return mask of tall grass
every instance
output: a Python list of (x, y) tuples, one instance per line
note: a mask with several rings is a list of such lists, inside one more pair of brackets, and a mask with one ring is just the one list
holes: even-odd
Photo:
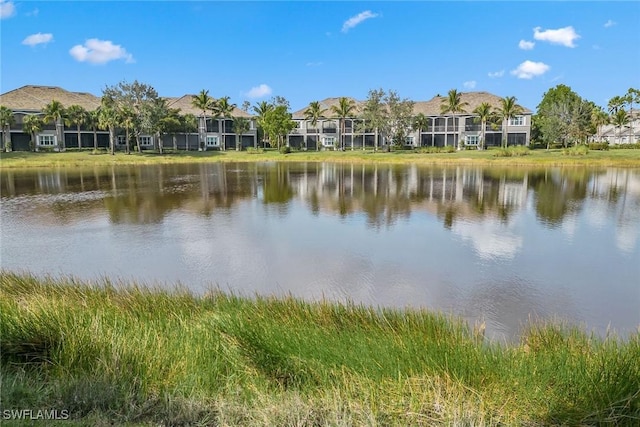
[(385, 425), (614, 424), (619, 425), (640, 423), (640, 332), (625, 340), (612, 336), (602, 340), (579, 330), (555, 325), (532, 325), (519, 344), (505, 345), (485, 342), (481, 334), (460, 321), (443, 315), (415, 310), (400, 311), (326, 302), (308, 303), (292, 298), (243, 298), (214, 291), (200, 298), (180, 289), (169, 292), (131, 284), (103, 282), (87, 283), (70, 278), (43, 278), (3, 271), (0, 275), (0, 348), (2, 381), (1, 400), (3, 408), (57, 408), (69, 410), (75, 422), (90, 424), (160, 423), (166, 425)]

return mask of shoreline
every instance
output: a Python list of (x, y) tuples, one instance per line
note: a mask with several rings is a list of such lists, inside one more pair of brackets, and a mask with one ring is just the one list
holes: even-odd
[(54, 152), (19, 152), (1, 153), (0, 158), (0, 170), (36, 168), (131, 165), (230, 162), (323, 162), (350, 163), (393, 164), (498, 166), (505, 167), (514, 166), (565, 167), (617, 167), (640, 168), (640, 149), (614, 149), (606, 151), (591, 150), (585, 155), (564, 155), (560, 149), (547, 150), (535, 149), (524, 156), (512, 157), (495, 157), (497, 150), (475, 151), (471, 150), (451, 153), (422, 153), (414, 151), (373, 152), (369, 151), (348, 151), (294, 152), (284, 155), (273, 149), (258, 153), (242, 151), (181, 152), (161, 155), (154, 152), (125, 154), (120, 152), (113, 155), (105, 153), (94, 154), (89, 151), (60, 153)]

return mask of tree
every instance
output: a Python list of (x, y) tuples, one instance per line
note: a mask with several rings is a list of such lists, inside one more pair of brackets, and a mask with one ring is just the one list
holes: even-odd
[(486, 126), (488, 121), (491, 120), (494, 115), (491, 105), (487, 102), (483, 102), (477, 107), (472, 112), (478, 116), (474, 119), (481, 122), (481, 139), (480, 143), (477, 147), (481, 150), (485, 148), (486, 136)]
[(186, 114), (183, 116), (181, 116), (181, 120), (185, 134), (185, 138), (186, 150), (189, 151), (189, 133), (194, 132), (198, 130), (198, 126), (197, 119), (193, 114)]
[(244, 117), (234, 117), (234, 130), (236, 134), (236, 151), (242, 151), (242, 135), (250, 130), (250, 120)]
[(615, 115), (619, 110), (623, 109), (624, 106), (626, 101), (624, 97), (620, 96), (615, 96), (608, 100), (608, 110), (611, 115)]
[(94, 150), (98, 150), (97, 132), (99, 125), (100, 108), (87, 112), (87, 125), (92, 129), (93, 133), (94, 146)]
[(395, 146), (402, 146), (405, 142), (407, 136), (412, 127), (412, 121), (414, 102), (408, 99), (401, 99), (395, 91), (390, 90), (385, 98), (385, 101), (388, 112), (387, 128), (387, 132)]
[(183, 123), (183, 119), (180, 115), (180, 109), (175, 109), (167, 108), (166, 116), (160, 119), (160, 129), (162, 134), (167, 134), (171, 135), (172, 139), (172, 146), (174, 151), (177, 151), (177, 140), (176, 133), (180, 132), (184, 128)]
[(66, 111), (65, 123), (69, 126), (75, 125), (77, 132), (78, 148), (82, 148), (81, 141), (81, 134), (80, 129), (82, 125), (86, 124), (87, 120), (87, 112), (82, 106), (76, 105), (71, 105)]
[(640, 103), (640, 90), (633, 88), (629, 88), (627, 92), (624, 97), (625, 102), (629, 107), (629, 121), (631, 122), (631, 126), (629, 126), (629, 142), (631, 143), (635, 142), (633, 136), (634, 138), (634, 128), (632, 123), (634, 122), (633, 105), (635, 103)]
[(10, 132), (10, 128), (15, 122), (15, 118), (12, 110), (5, 106), (0, 106), (0, 127), (2, 131), (4, 145), (3, 149), (7, 152), (12, 151), (12, 148)]
[[(458, 128), (456, 125), (456, 113), (466, 113), (465, 107), (469, 105), (467, 102), (462, 102), (461, 93), (457, 92), (457, 89), (450, 89), (447, 96), (443, 101), (441, 105), (441, 113), (444, 114), (451, 113), (452, 116), (454, 132), (458, 139), (458, 149), (461, 149), (461, 144), (459, 139)], [(454, 143), (456, 142), (454, 136)]]
[[(126, 154), (130, 154), (130, 133), (134, 131), (135, 126), (135, 122), (137, 118), (134, 110), (130, 107), (125, 105), (119, 109), (119, 117), (122, 126), (125, 130), (125, 147)], [(139, 138), (136, 138), (136, 142), (137, 152), (141, 152), (139, 141)]]
[[(344, 143), (345, 123), (346, 119), (354, 116), (355, 110), (355, 105), (354, 101), (346, 97), (340, 97), (338, 100), (338, 104), (331, 107), (331, 110), (340, 121), (341, 131), (340, 138), (341, 136), (341, 149), (344, 149)], [(353, 140), (352, 142), (352, 150), (353, 148)]]
[(44, 121), (40, 116), (36, 115), (26, 115), (23, 120), (23, 131), (31, 136), (30, 145), (33, 151), (35, 151), (37, 142), (36, 139), (36, 134), (41, 131), (44, 125)]
[(288, 110), (287, 105), (281, 102), (278, 106), (272, 104), (272, 108), (269, 108), (265, 114), (263, 125), (265, 132), (268, 136), (271, 145), (272, 144), (274, 139), (279, 150), (281, 145), (288, 134), (295, 128), (296, 124), (292, 119), (291, 113)]
[[(320, 143), (319, 129), (317, 126), (320, 119), (324, 118), (324, 114), (327, 109), (323, 109), (319, 101), (314, 101), (309, 104), (308, 108), (304, 112), (304, 118), (315, 128), (316, 132), (316, 151), (320, 150), (319, 149)], [(308, 148), (308, 143), (305, 139), (305, 148)]]
[[(148, 113), (150, 105), (154, 103), (159, 97), (157, 91), (150, 85), (136, 81), (132, 83), (122, 81), (116, 85), (112, 86), (108, 86), (103, 89), (103, 98), (106, 97), (110, 99), (111, 107), (115, 109), (117, 115), (121, 115), (124, 108), (130, 108), (133, 112), (133, 126), (132, 130), (137, 140), (143, 132), (143, 124), (147, 119), (143, 116)], [(138, 143), (138, 150), (140, 149)]]
[(62, 122), (65, 115), (65, 110), (63, 106), (58, 100), (53, 100), (43, 108), (44, 120), (46, 122), (52, 122), (55, 127), (56, 131), (56, 137), (58, 140), (58, 146), (60, 150), (64, 150), (65, 147), (64, 142), (64, 136), (62, 130)]
[(202, 113), (202, 119), (200, 127), (200, 149), (206, 149), (205, 141), (206, 129), (206, 115), (207, 111), (215, 109), (215, 101), (208, 95), (209, 91), (202, 89), (198, 95), (192, 96), (192, 106), (203, 112)]
[[(158, 150), (160, 154), (163, 154), (162, 132), (166, 129), (164, 121), (170, 114), (170, 110), (165, 99), (161, 98), (157, 98), (145, 106), (143, 112), (143, 120), (141, 124), (142, 129), (154, 135), (157, 142)], [(173, 113), (177, 116), (177, 111)]]
[(267, 113), (275, 106), (265, 101), (261, 101), (253, 107), (253, 111), (257, 116), (257, 121), (259, 133), (263, 133), (262, 134), (263, 147), (268, 138), (268, 134), (265, 129), (265, 120)]
[(388, 116), (386, 107), (384, 101), (386, 95), (383, 89), (369, 91), (367, 99), (364, 104), (362, 117), (367, 124), (374, 130), (374, 151), (377, 151), (378, 145), (379, 134), (381, 130), (387, 127)]
[[(219, 99), (217, 103), (216, 116), (223, 118), (223, 125), (227, 123), (225, 119), (233, 117), (233, 113), (236, 105), (229, 102), (230, 97), (226, 96)], [(223, 135), (222, 145), (222, 149), (226, 151), (226, 142)], [(224, 127), (221, 129), (225, 129)]]
[(103, 95), (99, 112), (98, 122), (100, 128), (109, 130), (109, 146), (111, 155), (115, 155), (115, 134), (116, 128), (120, 123), (120, 118), (114, 101), (108, 96)]
[(502, 118), (503, 124), (503, 128), (505, 132), (505, 137), (502, 142), (503, 147), (508, 147), (508, 131), (509, 121), (514, 117), (520, 114), (522, 114), (523, 110), (521, 106), (516, 104), (517, 98), (513, 96), (509, 96), (511, 97), (502, 98), (500, 102), (500, 107), (498, 111), (499, 116)]
[(613, 114), (611, 118), (611, 122), (615, 127), (619, 129), (618, 134), (619, 139), (622, 134), (622, 128), (628, 124), (629, 124), (629, 116), (627, 112), (623, 109), (619, 109)]
[(428, 130), (429, 122), (429, 118), (422, 113), (419, 113), (414, 117), (412, 125), (412, 129), (418, 132), (419, 146), (422, 146), (422, 132)]
[(601, 128), (606, 125), (610, 123), (610, 117), (603, 109), (598, 107), (592, 110), (591, 119), (591, 124), (595, 127), (597, 134), (599, 142), (602, 141)]

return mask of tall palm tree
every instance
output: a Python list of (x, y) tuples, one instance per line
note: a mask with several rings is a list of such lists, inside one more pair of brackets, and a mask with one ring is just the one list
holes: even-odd
[[(135, 111), (131, 106), (123, 105), (118, 111), (122, 127), (124, 127), (125, 131), (125, 148), (126, 154), (130, 154), (130, 138), (131, 132), (134, 128), (137, 115)], [(136, 142), (137, 152), (140, 153), (141, 149), (140, 150), (139, 138), (136, 138)]]
[(44, 125), (44, 121), (40, 116), (36, 115), (26, 115), (23, 120), (23, 131), (31, 135), (31, 147), (33, 151), (36, 151), (37, 142), (36, 139), (36, 134), (41, 131)]
[(234, 117), (234, 130), (236, 134), (236, 151), (242, 151), (242, 135), (250, 130), (250, 122), (248, 118), (242, 117)]
[(621, 109), (622, 109), (625, 104), (625, 100), (624, 97), (619, 96), (615, 96), (608, 100), (608, 108), (609, 114), (614, 115)]
[(506, 137), (503, 139), (502, 146), (504, 147), (508, 147), (508, 131), (509, 121), (514, 117), (522, 113), (523, 111), (522, 107), (516, 103), (517, 97), (512, 96), (501, 99), (501, 104), (498, 113), (503, 120)]
[(640, 90), (633, 88), (629, 88), (627, 92), (624, 97), (625, 102), (629, 107), (629, 121), (631, 122), (631, 126), (629, 126), (629, 142), (631, 143), (635, 142), (633, 137), (634, 133), (633, 120), (634, 122), (633, 105), (635, 103), (640, 103)]
[[(318, 151), (320, 146), (319, 139), (319, 129), (317, 126), (320, 119), (324, 118), (324, 114), (327, 109), (323, 109), (319, 101), (314, 101), (309, 104), (308, 108), (304, 112), (304, 118), (315, 128), (316, 132), (316, 151)], [(305, 148), (308, 148), (308, 141), (305, 140)]]
[(58, 141), (58, 146), (60, 150), (64, 150), (65, 146), (64, 141), (64, 136), (62, 130), (63, 123), (63, 119), (65, 115), (65, 110), (61, 102), (53, 100), (43, 108), (44, 120), (46, 122), (52, 122), (56, 129), (56, 134)]
[(629, 116), (627, 112), (623, 109), (618, 109), (616, 113), (612, 115), (611, 120), (612, 124), (619, 129), (618, 134), (619, 139), (622, 133), (622, 128), (628, 124), (629, 124)]
[(98, 150), (97, 131), (99, 126), (99, 122), (100, 108), (87, 112), (87, 125), (91, 128), (93, 132), (94, 150)]
[(275, 107), (271, 104), (265, 101), (261, 101), (252, 108), (254, 112), (257, 116), (257, 123), (260, 130), (262, 130), (263, 140), (263, 146), (265, 145), (265, 141), (268, 140), (268, 135), (265, 129), (265, 123), (266, 117), (269, 111), (270, 111)]
[(481, 141), (478, 147), (481, 150), (485, 148), (486, 128), (487, 122), (493, 117), (493, 113), (491, 105), (486, 102), (482, 102), (477, 108), (472, 111), (477, 115), (476, 120), (481, 122)]
[[(345, 123), (347, 118), (353, 117), (356, 109), (355, 103), (353, 100), (346, 97), (340, 97), (338, 100), (338, 104), (331, 107), (331, 110), (340, 121), (341, 128), (341, 132), (340, 136), (341, 140), (341, 149), (344, 149), (344, 143)], [(353, 137), (352, 139), (352, 150), (353, 148)]]
[(602, 127), (610, 123), (610, 118), (608, 114), (599, 107), (593, 109), (591, 116), (591, 121), (596, 130), (599, 142), (602, 141), (602, 137), (601, 133)]
[[(232, 117), (236, 105), (229, 102), (230, 97), (226, 96), (219, 99), (217, 103), (216, 113), (217, 116), (222, 118), (222, 124), (225, 125), (225, 119)], [(222, 141), (222, 149), (226, 151), (226, 142), (223, 134)], [(225, 129), (221, 127), (221, 131), (224, 131)]]
[(87, 112), (82, 106), (78, 105), (71, 105), (66, 111), (65, 124), (68, 126), (76, 126), (77, 133), (78, 149), (82, 148), (81, 141), (81, 134), (80, 130), (81, 126), (87, 123)]
[(11, 139), (10, 134), (10, 126), (15, 124), (15, 118), (12, 110), (5, 106), (0, 106), (0, 127), (2, 131), (3, 137), (4, 146), (4, 150), (8, 152), (12, 151)]
[(109, 131), (109, 140), (110, 152), (113, 156), (115, 153), (115, 134), (116, 128), (120, 123), (120, 116), (113, 101), (107, 98), (103, 97), (99, 115), (99, 128), (106, 129)]
[(200, 129), (200, 148), (206, 151), (205, 137), (207, 128), (206, 125), (206, 113), (214, 108), (215, 102), (209, 95), (209, 91), (202, 89), (198, 95), (192, 96), (192, 106), (196, 108), (202, 112), (202, 119)]
[[(441, 113), (444, 114), (451, 113), (452, 116), (454, 132), (458, 130), (456, 127), (456, 113), (466, 113), (465, 107), (469, 105), (467, 102), (462, 102), (462, 94), (457, 91), (457, 89), (450, 89), (447, 96), (443, 101), (441, 105)], [(461, 145), (459, 139), (459, 133), (458, 135), (458, 149), (461, 149)], [(456, 142), (454, 136), (454, 143)], [(445, 143), (446, 146), (446, 140)]]
[(419, 113), (414, 117), (412, 126), (413, 130), (418, 131), (418, 138), (419, 146), (422, 146), (422, 132), (428, 129), (429, 122), (429, 118), (422, 113)]
[(197, 118), (192, 114), (186, 114), (181, 117), (181, 122), (182, 121), (185, 133), (185, 140), (186, 150), (189, 151), (189, 133), (197, 130), (198, 126), (197, 123)]

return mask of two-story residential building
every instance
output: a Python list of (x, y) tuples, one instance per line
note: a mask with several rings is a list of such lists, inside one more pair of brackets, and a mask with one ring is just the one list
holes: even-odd
[[(428, 126), (421, 130), (412, 130), (408, 133), (405, 145), (414, 147), (427, 146), (457, 146), (460, 140), (467, 146), (478, 146), (481, 138), (481, 125), (473, 111), (485, 101), (497, 112), (502, 98), (486, 92), (469, 92), (461, 94), (461, 102), (466, 103), (465, 112), (453, 114), (441, 114), (441, 108), (447, 97), (437, 96), (428, 101), (415, 102), (413, 112), (416, 117), (420, 112), (428, 118)], [(370, 147), (375, 145), (375, 135), (372, 129), (367, 128), (360, 117), (364, 102), (351, 99), (355, 105), (353, 117), (345, 119), (344, 135), (341, 135), (340, 121), (331, 110), (332, 106), (338, 105), (339, 98), (328, 98), (320, 102), (321, 108), (326, 111), (315, 127), (305, 116), (306, 107), (293, 113), (292, 117), (297, 126), (288, 137), (288, 142), (291, 147), (313, 149), (319, 144), (321, 148), (332, 148), (344, 145), (344, 149)], [(510, 119), (507, 125), (499, 120), (492, 124), (487, 124), (485, 134), (485, 146), (500, 146), (503, 138), (508, 133), (508, 145), (529, 145), (532, 111), (522, 107), (522, 113)], [(384, 135), (379, 135), (378, 146), (384, 146), (387, 142)]]
[[(79, 105), (89, 112), (99, 109), (101, 98), (88, 93), (68, 91), (60, 87), (27, 85), (0, 95), (0, 104), (12, 110), (14, 115), (14, 122), (8, 134), (13, 150), (26, 151), (31, 149), (31, 136), (23, 130), (24, 117), (31, 115), (44, 116), (43, 111), (46, 105), (54, 100), (59, 101), (65, 109), (73, 105)], [(175, 147), (180, 150), (216, 149), (235, 148), (236, 136), (233, 125), (233, 118), (210, 117), (210, 112), (203, 118), (202, 113), (192, 106), (193, 95), (185, 95), (181, 97), (166, 98), (168, 107), (180, 110), (180, 115), (193, 114), (199, 122), (195, 131), (187, 129), (168, 135), (162, 135), (159, 142), (153, 134), (142, 134), (137, 137), (142, 149), (157, 149), (160, 142), (165, 148)], [(109, 146), (109, 133), (105, 130), (96, 129), (87, 123), (81, 126), (79, 142), (76, 124), (67, 125), (62, 119), (55, 122), (46, 122), (36, 134), (34, 149), (93, 148), (95, 143), (98, 147), (104, 148)], [(243, 117), (249, 120), (250, 130), (240, 136), (243, 147), (254, 146), (257, 141), (257, 124), (250, 114), (235, 107), (231, 117)], [(116, 148), (123, 149), (126, 144), (126, 135), (124, 129), (117, 129), (116, 138)], [(5, 138), (2, 131), (0, 138)]]

